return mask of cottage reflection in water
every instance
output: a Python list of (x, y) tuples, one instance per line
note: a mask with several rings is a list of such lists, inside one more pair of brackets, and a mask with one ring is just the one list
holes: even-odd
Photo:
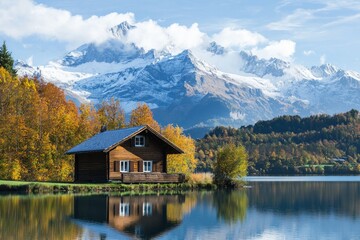
[[(117, 232), (132, 237), (148, 239), (158, 236), (180, 224), (184, 213), (182, 209), (185, 199), (185, 195), (149, 196), (118, 196), (99, 195), (95, 196), (77, 196), (74, 200), (74, 216), (75, 222), (85, 228), (89, 229), (99, 235), (101, 239), (104, 239), (116, 237)], [(124, 236), (119, 234), (119, 237)]]

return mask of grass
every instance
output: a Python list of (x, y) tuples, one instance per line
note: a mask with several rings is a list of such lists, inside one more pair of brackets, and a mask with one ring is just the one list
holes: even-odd
[(212, 184), (213, 180), (213, 174), (211, 173), (194, 173), (192, 174), (191, 174), (189, 179), (189, 183), (194, 184)]
[[(108, 183), (72, 183), (50, 182), (19, 181), (4, 180), (0, 180), (0, 192), (7, 192), (30, 193), (106, 193), (120, 193), (129, 192), (142, 193), (152, 191), (180, 191), (194, 189), (205, 189), (214, 188), (210, 180), (209, 182), (210, 177), (203, 177), (203, 181), (183, 183), (161, 183), (138, 184)], [(197, 179), (201, 179), (198, 176)]]

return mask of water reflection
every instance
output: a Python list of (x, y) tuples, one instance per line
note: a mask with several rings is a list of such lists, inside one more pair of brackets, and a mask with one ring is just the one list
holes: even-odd
[(215, 210), (216, 208), (217, 216), (218, 220), (222, 220), (228, 223), (234, 223), (238, 221), (242, 222), (245, 218), (248, 205), (248, 199), (247, 195), (245, 191), (228, 191), (226, 192), (222, 191), (218, 191), (213, 194), (213, 203)]
[(238, 191), (194, 192), (175, 195), (122, 196), (106, 195), (97, 195), (77, 196), (71, 195), (25, 196), (0, 196), (0, 239), (53, 239), (57, 240), (70, 239), (84, 240), (101, 239), (125, 239), (132, 238), (151, 239), (248, 239), (360, 239), (360, 182), (250, 182), (252, 188)]
[[(74, 217), (76, 223), (97, 233), (104, 239), (108, 238), (123, 237), (122, 232), (129, 236), (144, 239), (149, 239), (158, 236), (180, 224), (184, 215), (191, 210), (195, 203), (196, 199), (191, 197), (187, 198), (183, 195), (137, 196), (117, 196), (99, 195), (97, 196), (77, 196), (74, 200)], [(106, 223), (106, 225), (96, 225), (95, 223), (101, 224)], [(112, 230), (118, 230), (118, 234)]]
[(337, 213), (335, 214), (344, 215), (355, 217), (360, 215), (360, 182), (277, 182), (251, 182), (252, 188), (248, 192), (249, 200), (249, 206), (264, 211), (274, 211), (281, 214), (316, 213), (329, 214)]
[(81, 229), (73, 224), (69, 224), (68, 217), (73, 213), (73, 197), (68, 195), (58, 196), (21, 196), (0, 196), (0, 239), (12, 239), (16, 240), (21, 239), (50, 239), (57, 240), (74, 239), (81, 234)]

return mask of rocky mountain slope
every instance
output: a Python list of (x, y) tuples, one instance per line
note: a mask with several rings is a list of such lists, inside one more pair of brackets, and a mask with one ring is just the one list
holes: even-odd
[[(103, 100), (113, 97), (120, 99), (123, 107), (128, 112), (135, 107), (137, 102), (146, 102), (153, 110), (156, 118), (161, 124), (172, 123), (178, 124), (186, 129), (197, 127), (211, 127), (217, 125), (229, 125), (237, 127), (246, 124), (252, 124), (259, 120), (270, 119), (277, 116), (287, 114), (297, 114), (303, 116), (319, 113), (327, 113), (331, 114), (346, 111), (352, 108), (360, 109), (360, 74), (356, 72), (343, 70), (328, 64), (309, 68), (289, 62), (273, 58), (268, 60), (262, 59), (243, 51), (238, 53), (242, 60), (242, 64), (236, 70), (241, 74), (234, 74), (226, 73), (206, 63), (206, 59), (200, 59), (190, 49), (174, 55), (167, 52), (145, 51), (125, 42), (127, 32), (136, 27), (127, 23), (123, 23), (109, 30), (113, 35), (113, 39), (99, 45), (91, 43), (84, 45), (69, 53), (63, 58), (46, 66), (32, 67), (18, 61), (16, 66), (20, 75), (34, 75), (54, 83), (64, 89), (67, 95), (79, 103), (89, 101), (95, 104)], [(224, 48), (213, 41), (206, 49), (210, 54), (221, 55), (226, 54)]]

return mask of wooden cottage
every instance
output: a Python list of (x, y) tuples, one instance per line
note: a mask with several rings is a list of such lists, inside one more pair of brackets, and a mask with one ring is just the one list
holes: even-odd
[(181, 154), (183, 151), (155, 130), (148, 126), (138, 126), (134, 127), (102, 132), (94, 136), (71, 149), (66, 154), (75, 154), (75, 182), (94, 182), (121, 181), (125, 183), (154, 182), (184, 182), (184, 174), (168, 174), (167, 171), (166, 159), (168, 154)]

